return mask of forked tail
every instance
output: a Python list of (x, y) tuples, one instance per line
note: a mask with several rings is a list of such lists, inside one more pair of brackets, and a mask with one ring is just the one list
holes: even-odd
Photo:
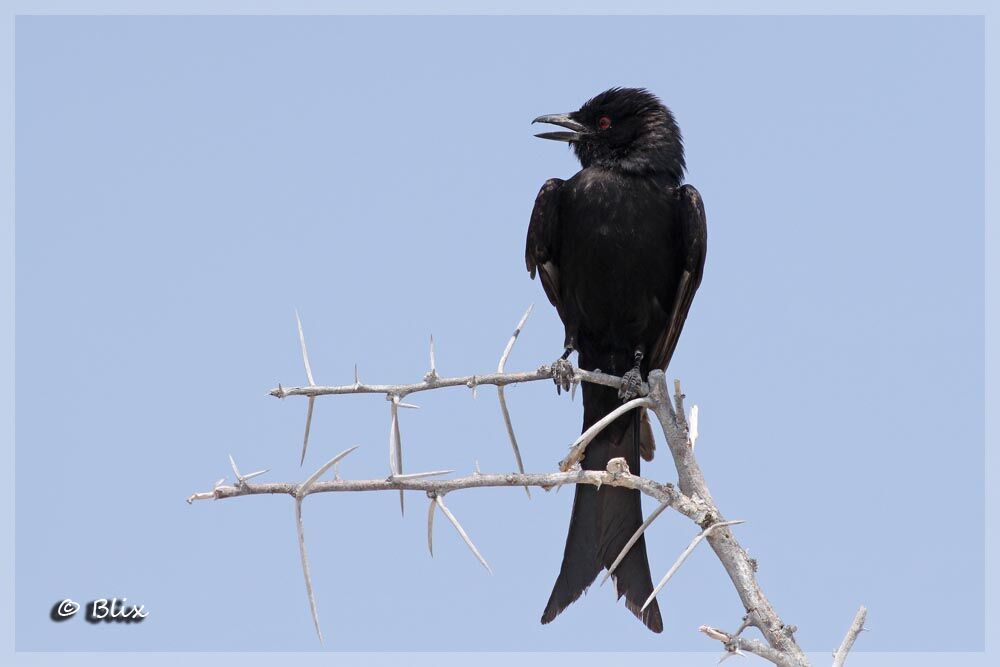
[[(639, 491), (618, 487), (604, 486), (599, 489), (591, 485), (579, 484), (575, 487), (574, 501), (561, 569), (542, 617), (542, 623), (548, 623), (585, 592), (603, 569), (609, 568), (642, 522), (641, 496)], [(644, 447), (650, 445), (644, 441), (652, 434), (640, 412), (636, 410), (619, 418), (596, 437), (588, 446), (581, 467), (590, 470), (604, 470), (611, 458), (624, 457), (632, 474), (638, 475), (640, 471), (640, 433)], [(640, 537), (612, 575), (619, 598), (625, 597), (626, 607), (654, 632), (662, 632), (662, 621), (657, 601), (653, 600), (643, 613), (639, 610), (653, 590), (644, 539)], [(582, 387), (584, 410), (584, 430), (620, 405), (616, 389), (585, 383)]]

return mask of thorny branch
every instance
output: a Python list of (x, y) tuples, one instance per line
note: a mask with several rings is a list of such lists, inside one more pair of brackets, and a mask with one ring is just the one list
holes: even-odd
[[(319, 493), (381, 491), (398, 491), (402, 511), (404, 491), (423, 491), (430, 499), (428, 514), (428, 548), (433, 556), (433, 518), (437, 509), (443, 513), (481, 564), (492, 574), (490, 566), (444, 501), (445, 494), (457, 490), (490, 487), (538, 487), (546, 490), (566, 484), (612, 485), (635, 489), (661, 502), (634, 534), (602, 580), (603, 584), (642, 534), (668, 506), (697, 524), (700, 530), (645, 602), (649, 604), (702, 540), (709, 542), (735, 587), (746, 612), (738, 631), (731, 633), (703, 624), (698, 630), (721, 643), (726, 651), (720, 661), (747, 651), (782, 667), (809, 667), (809, 661), (794, 639), (795, 627), (782, 622), (756, 581), (756, 564), (735, 538), (730, 527), (743, 521), (726, 520), (714, 502), (693, 452), (699, 429), (697, 405), (686, 416), (680, 382), (675, 380), (673, 397), (669, 394), (664, 371), (654, 370), (638, 390), (639, 397), (623, 405), (591, 427), (574, 442), (568, 455), (559, 463), (560, 472), (525, 473), (503, 389), (512, 384), (552, 379), (552, 366), (544, 365), (534, 371), (506, 372), (505, 364), (532, 308), (527, 309), (503, 351), (495, 373), (442, 378), (437, 371), (433, 336), (430, 342), (430, 368), (421, 382), (387, 385), (362, 383), (356, 366), (353, 384), (334, 386), (317, 385), (314, 380), (301, 323), (296, 311), (296, 321), (308, 386), (285, 388), (280, 385), (269, 393), (275, 397), (302, 396), (309, 398), (302, 454), (304, 462), (315, 398), (320, 396), (364, 393), (383, 394), (390, 403), (389, 476), (383, 479), (319, 481), (322, 476), (357, 447), (345, 450), (316, 470), (304, 483), (248, 483), (267, 470), (242, 475), (230, 455), (235, 483), (229, 486), (219, 479), (211, 491), (192, 494), (187, 502), (264, 494), (284, 494), (294, 497), (299, 547), (309, 603), (317, 635), (322, 638), (305, 545), (301, 505), (307, 496)], [(475, 391), (479, 385), (496, 385), (503, 419), (518, 469), (518, 473), (482, 474), (477, 469), (473, 475), (443, 480), (429, 479), (454, 472), (449, 470), (403, 474), (398, 407), (417, 407), (401, 401), (410, 394), (442, 388), (464, 386)], [(605, 471), (581, 470), (579, 464), (590, 441), (617, 417), (632, 409), (650, 409), (659, 420), (678, 474), (678, 484), (662, 483), (630, 474), (624, 459), (611, 459)], [(833, 667), (841, 667), (864, 625), (866, 609), (861, 607), (834, 657)], [(621, 377), (574, 368), (573, 385), (586, 382), (619, 388)], [(750, 626), (761, 631), (766, 643), (740, 636)]]

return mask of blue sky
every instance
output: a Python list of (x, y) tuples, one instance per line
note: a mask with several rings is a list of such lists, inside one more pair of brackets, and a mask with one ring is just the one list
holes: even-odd
[[(96, 650), (316, 649), (299, 567), (289, 498), (249, 498), (188, 507), (182, 499), (228, 473), (228, 453), (246, 469), (270, 467), (269, 480), (296, 480), (304, 401), (266, 397), (272, 385), (303, 383), (292, 308), (301, 310), (318, 383), (347, 383), (357, 362), (366, 381), (408, 381), (424, 374), (428, 334), (435, 334), (441, 373), (489, 371), (525, 306), (538, 306), (508, 366), (527, 369), (552, 360), (562, 345), (557, 317), (522, 267), (523, 238), (534, 194), (546, 177), (571, 175), (578, 166), (563, 147), (533, 139), (529, 121), (541, 113), (567, 111), (610, 85), (646, 85), (674, 109), (687, 141), (689, 179), (704, 196), (710, 225), (707, 272), (671, 369), (701, 411), (700, 460), (722, 511), (748, 521), (737, 534), (759, 563), (762, 587), (808, 649), (835, 646), (859, 603), (872, 609), (864, 647), (873, 650), (977, 650), (983, 646), (983, 48), (983, 23), (977, 18), (590, 17), (374, 18), (20, 17), (16, 33), (17, 361), (17, 648)], [(665, 634), (650, 635), (603, 589), (595, 589), (548, 627), (537, 623), (559, 565), (572, 494), (490, 490), (451, 494), (448, 501), (495, 570), (489, 577), (441, 521), (432, 560), (424, 544), (424, 499), (414, 493), (401, 520), (394, 494), (313, 497), (304, 508), (320, 614), (329, 647), (337, 649), (694, 650), (706, 648), (697, 625), (735, 626), (743, 611), (711, 552), (698, 551), (661, 596)], [(406, 468), (508, 471), (513, 465), (493, 392), (455, 390), (418, 397), (422, 410), (402, 416)], [(362, 446), (340, 469), (351, 478), (386, 476), (387, 405), (373, 396), (318, 400), (308, 470), (353, 443)], [(580, 407), (539, 384), (508, 391), (527, 469), (551, 470), (579, 429)], [(53, 601), (116, 596), (145, 604), (152, 616), (138, 627), (49, 622)], [(654, 578), (664, 573), (694, 532), (684, 519), (667, 515), (648, 536)], [(934, 633), (919, 633), (928, 599), (949, 610)], [(669, 462), (659, 458), (643, 474), (671, 481)]]

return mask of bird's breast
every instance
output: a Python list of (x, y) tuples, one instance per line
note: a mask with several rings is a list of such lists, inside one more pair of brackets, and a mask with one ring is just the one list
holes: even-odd
[(671, 198), (668, 190), (648, 183), (637, 183), (612, 177), (604, 178), (588, 177), (570, 186), (560, 204), (560, 231), (562, 242), (560, 273), (564, 300), (571, 301), (578, 316), (581, 331), (599, 331), (603, 337), (633, 345), (658, 334), (667, 317), (656, 295), (677, 271), (671, 260)]

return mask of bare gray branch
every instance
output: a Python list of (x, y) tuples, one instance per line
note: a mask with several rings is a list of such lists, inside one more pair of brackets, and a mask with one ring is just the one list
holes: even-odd
[[(704, 625), (700, 631), (724, 644), (727, 657), (747, 651), (783, 667), (808, 667), (809, 662), (794, 638), (795, 627), (782, 622), (756, 581), (756, 565), (728, 528), (738, 521), (727, 521), (716, 506), (693, 452), (698, 430), (698, 408), (692, 408), (689, 424), (679, 381), (675, 382), (673, 396), (669, 394), (664, 373), (655, 369), (639, 390), (640, 397), (622, 405), (581, 435), (556, 473), (525, 473), (503, 391), (510, 384), (552, 379), (553, 367), (545, 365), (528, 372), (505, 372), (505, 364), (531, 310), (527, 309), (502, 354), (496, 373), (445, 378), (437, 374), (433, 337), (430, 352), (431, 369), (420, 382), (390, 385), (362, 384), (356, 368), (353, 385), (317, 386), (313, 381), (300, 320), (296, 312), (300, 340), (309, 386), (285, 388), (280, 385), (269, 393), (276, 397), (307, 396), (310, 419), (314, 400), (318, 396), (368, 393), (385, 395), (391, 402), (390, 449), (390, 476), (386, 479), (318, 481), (323, 473), (352, 450), (345, 450), (302, 483), (247, 483), (252, 475), (242, 476), (231, 458), (236, 484), (217, 484), (212, 491), (192, 494), (187, 502), (261, 494), (287, 494), (295, 497), (297, 526), (304, 575), (316, 631), (320, 634), (302, 527), (301, 502), (307, 494), (376, 491), (398, 491), (402, 502), (404, 491), (420, 491), (431, 497), (428, 512), (428, 548), (433, 556), (433, 519), (436, 508), (442, 511), (480, 562), (492, 573), (487, 563), (442, 499), (447, 492), (486, 487), (538, 487), (547, 490), (569, 484), (609, 485), (635, 489), (661, 502), (630, 540), (608, 572), (607, 578), (639, 537), (668, 505), (703, 528), (652, 593), (647, 605), (703, 539), (708, 541), (733, 583), (746, 612), (739, 630), (732, 634)], [(451, 471), (402, 474), (398, 411), (402, 398), (414, 392), (462, 386), (475, 390), (480, 384), (497, 386), (502, 414), (518, 467), (519, 473), (476, 474), (451, 479), (435, 480), (428, 478)], [(582, 456), (589, 441), (616, 417), (634, 409), (652, 409), (660, 423), (679, 477), (677, 487), (630, 474), (626, 467), (609, 465), (606, 471), (572, 469)], [(834, 667), (841, 667), (864, 624), (866, 610), (862, 606), (834, 658)], [(623, 383), (618, 376), (574, 369), (573, 383), (586, 382), (617, 388)], [(748, 625), (759, 629), (767, 643), (741, 638), (741, 634)], [(308, 418), (302, 458), (308, 438)]]
[(846, 660), (847, 656), (860, 633), (865, 629), (864, 624), (866, 619), (867, 611), (866, 606), (861, 606), (857, 612), (849, 629), (840, 646), (834, 654), (833, 667), (842, 667)]

